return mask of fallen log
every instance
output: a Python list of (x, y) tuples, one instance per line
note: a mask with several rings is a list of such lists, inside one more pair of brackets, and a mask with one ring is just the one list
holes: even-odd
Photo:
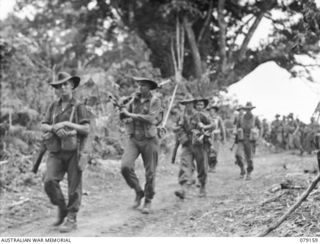
[(263, 237), (267, 235), (281, 225), (288, 217), (291, 213), (295, 211), (308, 196), (315, 187), (320, 180), (320, 174), (318, 174), (318, 175), (311, 183), (308, 188), (301, 196), (295, 204), (289, 208), (289, 209), (277, 222), (272, 225), (266, 230), (258, 235), (258, 237)]

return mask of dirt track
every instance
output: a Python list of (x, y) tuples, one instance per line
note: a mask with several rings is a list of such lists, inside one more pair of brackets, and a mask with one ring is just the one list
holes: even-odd
[[(173, 193), (178, 186), (177, 181), (178, 166), (168, 164), (164, 158), (158, 168), (156, 184), (156, 194), (152, 206), (152, 214), (144, 215), (138, 210), (134, 210), (130, 208), (135, 194), (126, 185), (119, 172), (119, 161), (104, 161), (97, 166), (92, 166), (85, 172), (83, 205), (78, 217), (78, 230), (64, 236), (181, 236), (255, 236), (263, 230), (286, 210), (288, 202), (278, 204), (276, 208), (262, 202), (273, 197), (280, 191), (271, 191), (286, 179), (299, 180), (304, 187), (315, 175), (302, 173), (305, 168), (313, 169), (315, 162), (315, 156), (306, 156), (302, 157), (288, 153), (258, 155), (255, 159), (255, 167), (252, 181), (238, 180), (239, 170), (233, 161), (233, 155), (226, 145), (221, 152), (220, 159), (216, 173), (209, 173), (207, 192), (207, 198), (197, 198), (198, 189), (194, 187), (188, 197), (183, 201), (176, 198)], [(17, 192), (16, 196), (27, 193), (30, 200), (16, 209), (3, 207), (0, 225), (1, 236), (62, 236), (57, 230), (50, 226), (56, 215), (56, 209), (49, 204), (41, 186), (37, 185), (25, 190), (21, 193)], [(270, 236), (300, 235), (299, 227), (295, 218), (290, 222), (286, 223), (274, 232)], [(290, 190), (285, 198), (292, 203), (303, 190)], [(137, 166), (137, 172), (143, 184), (143, 169), (138, 161)], [(315, 226), (311, 231), (315, 234), (320, 232)], [(7, 192), (2, 200), (11, 199)], [(291, 231), (294, 226), (294, 231), (288, 232), (288, 224)], [(31, 204), (37, 202), (36, 206)], [(21, 213), (22, 209), (26, 210)]]

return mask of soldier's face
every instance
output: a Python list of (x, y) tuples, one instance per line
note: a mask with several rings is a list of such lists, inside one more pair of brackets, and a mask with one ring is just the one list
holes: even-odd
[(57, 96), (62, 96), (72, 94), (73, 84), (73, 83), (68, 81), (66, 82), (65, 82), (61, 84), (55, 86), (55, 91)]
[(150, 91), (150, 87), (149, 83), (143, 82), (139, 82), (139, 88), (141, 93), (145, 93)]
[(217, 113), (216, 110), (217, 109), (211, 108), (210, 110), (210, 114), (215, 115)]
[(250, 114), (251, 114), (251, 111), (253, 110), (249, 109), (245, 109), (245, 113)]
[(204, 107), (204, 102), (202, 101), (198, 101), (195, 106), (196, 110), (198, 111), (202, 111)]
[(185, 111), (188, 112), (192, 112), (193, 108), (193, 104), (191, 103), (189, 103), (185, 105)]

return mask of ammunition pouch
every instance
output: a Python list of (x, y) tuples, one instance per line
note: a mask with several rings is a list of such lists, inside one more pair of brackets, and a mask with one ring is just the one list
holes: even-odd
[(60, 140), (57, 135), (51, 132), (45, 132), (42, 136), (42, 141), (45, 146), (46, 147), (48, 151), (52, 152), (56, 152), (60, 151), (61, 148), (61, 144)]
[(78, 143), (77, 132), (76, 130), (69, 130), (71, 131), (67, 131), (67, 135), (66, 136), (61, 138), (61, 150), (64, 151), (76, 151), (78, 147)]

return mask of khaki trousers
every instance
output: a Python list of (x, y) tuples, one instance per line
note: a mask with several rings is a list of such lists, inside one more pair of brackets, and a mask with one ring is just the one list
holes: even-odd
[(135, 161), (141, 153), (145, 170), (145, 177), (146, 181), (144, 189), (146, 201), (151, 201), (155, 193), (155, 184), (156, 168), (158, 164), (159, 145), (159, 141), (157, 137), (155, 137), (148, 139), (138, 140), (133, 137), (128, 138), (124, 151), (121, 162), (121, 172), (127, 184), (137, 192), (142, 190), (139, 181), (135, 172)]

